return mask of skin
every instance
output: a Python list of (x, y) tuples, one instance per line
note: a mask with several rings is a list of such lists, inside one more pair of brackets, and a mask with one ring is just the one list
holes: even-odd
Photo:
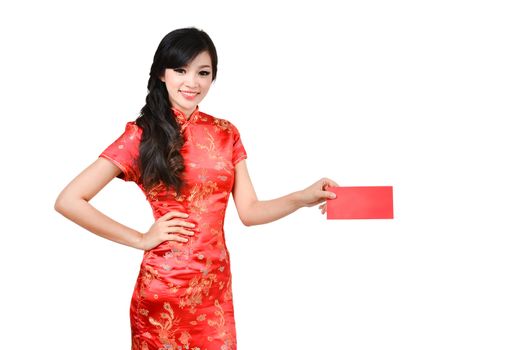
[[(180, 242), (188, 242), (188, 236), (195, 235), (196, 229), (193, 223), (187, 221), (188, 214), (175, 211), (170, 211), (155, 221), (146, 233), (142, 233), (112, 219), (98, 210), (88, 202), (122, 171), (118, 167), (106, 159), (100, 157), (81, 172), (61, 191), (54, 204), (55, 210), (84, 228), (106, 239), (138, 249), (145, 250), (152, 249), (164, 241), (169, 240)], [(244, 159), (236, 164), (234, 185), (232, 193), (237, 212), (243, 224), (247, 226), (264, 224), (280, 219), (303, 207), (310, 207), (320, 204), (321, 215), (326, 213), (326, 201), (335, 198), (335, 193), (324, 190), (329, 186), (339, 186), (336, 182), (327, 178), (322, 178), (304, 189), (270, 200), (258, 200)], [(176, 69), (166, 69), (160, 78), (166, 85), (172, 105), (190, 116), (196, 107), (207, 94), (212, 83), (212, 70), (210, 56), (204, 51), (184, 67)], [(184, 97), (180, 91), (196, 92), (196, 96), (191, 100)]]
[[(164, 74), (159, 78), (165, 83), (172, 106), (176, 107), (188, 116), (190, 116), (196, 107), (207, 94), (212, 83), (212, 69), (210, 55), (206, 52), (202, 52), (191, 61), (187, 66), (174, 69), (165, 69)], [(185, 91), (197, 93), (193, 100), (185, 98), (180, 91)]]

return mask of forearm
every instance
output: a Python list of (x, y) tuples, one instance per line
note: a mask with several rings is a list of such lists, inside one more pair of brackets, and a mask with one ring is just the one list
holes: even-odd
[(89, 231), (99, 236), (124, 245), (139, 249), (139, 244), (142, 237), (141, 233), (126, 226), (112, 219), (96, 209), (88, 201), (81, 199), (63, 201), (55, 203), (55, 209), (64, 216)]
[(248, 209), (243, 221), (246, 226), (265, 224), (279, 219), (292, 213), (303, 206), (300, 200), (297, 191), (289, 194), (272, 200), (256, 201), (252, 203)]

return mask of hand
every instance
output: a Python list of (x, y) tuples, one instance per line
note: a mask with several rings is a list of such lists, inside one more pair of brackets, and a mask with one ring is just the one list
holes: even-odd
[(184, 237), (181, 235), (190, 236), (194, 235), (194, 231), (186, 229), (184, 227), (191, 228), (196, 226), (194, 224), (180, 219), (181, 218), (187, 218), (189, 214), (175, 211), (170, 211), (157, 219), (148, 232), (142, 235), (139, 244), (139, 248), (145, 250), (149, 250), (157, 246), (164, 241), (175, 241), (184, 243), (189, 239)]
[(303, 206), (310, 207), (322, 203), (324, 203), (318, 207), (321, 209), (321, 214), (324, 214), (326, 211), (326, 199), (332, 199), (336, 197), (335, 193), (324, 190), (328, 187), (335, 186), (339, 186), (336, 182), (330, 179), (326, 178), (321, 179), (305, 189), (299, 192), (299, 197), (301, 202)]

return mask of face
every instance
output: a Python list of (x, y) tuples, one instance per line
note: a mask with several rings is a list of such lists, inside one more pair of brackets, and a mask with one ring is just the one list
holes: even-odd
[(212, 65), (210, 55), (205, 51), (197, 55), (187, 66), (172, 69), (167, 67), (161, 79), (165, 84), (168, 92), (171, 105), (183, 112), (189, 117), (197, 106), (206, 95), (212, 83)]

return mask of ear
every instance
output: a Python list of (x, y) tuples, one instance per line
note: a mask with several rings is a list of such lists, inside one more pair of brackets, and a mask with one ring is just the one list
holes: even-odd
[(163, 70), (159, 77), (160, 80), (165, 83), (165, 70)]

